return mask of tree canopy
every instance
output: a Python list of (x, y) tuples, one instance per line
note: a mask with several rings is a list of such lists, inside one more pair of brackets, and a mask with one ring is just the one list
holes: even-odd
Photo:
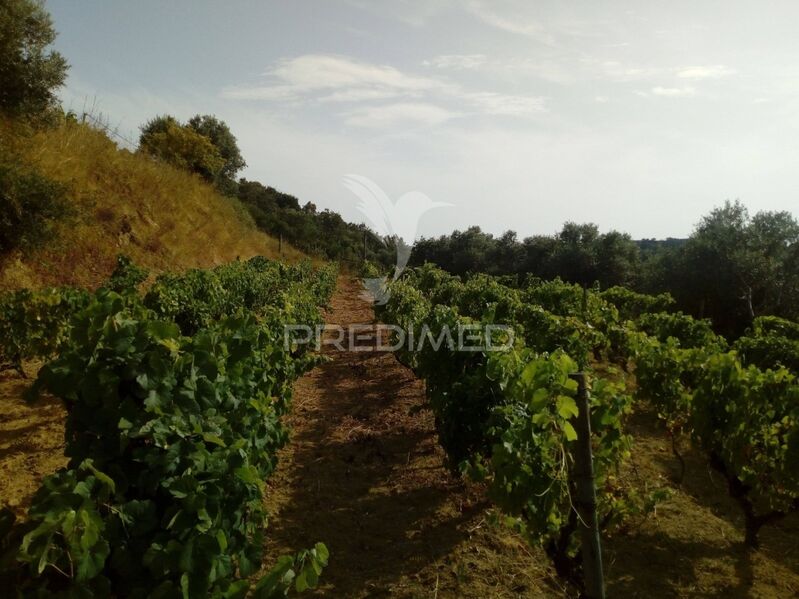
[(555, 236), (538, 235), (519, 241), (515, 232), (509, 231), (497, 238), (476, 226), (437, 238), (419, 240), (412, 251), (411, 264), (434, 263), (457, 275), (482, 272), (497, 275), (529, 275), (545, 279), (559, 278), (583, 285), (599, 284), (603, 288), (623, 286), (651, 293), (669, 292), (676, 298), (679, 308), (696, 316), (711, 318), (719, 331), (732, 336), (739, 335), (759, 315), (774, 315), (792, 319), (799, 319), (799, 222), (788, 212), (759, 212), (752, 217), (740, 202), (727, 202), (701, 219), (689, 239), (647, 240), (633, 241), (629, 235), (614, 231), (600, 233), (596, 225), (567, 222)]
[(16, 116), (33, 116), (40, 115), (57, 104), (55, 92), (65, 82), (68, 65), (62, 54), (48, 49), (56, 37), (51, 18), (39, 0), (3, 0), (0, 4), (0, 111)]
[(223, 169), (225, 162), (219, 151), (209, 138), (197, 132), (190, 127), (180, 124), (173, 116), (165, 115), (152, 119), (142, 127), (139, 143), (139, 151), (169, 163), (175, 166), (198, 174), (209, 182), (215, 182)]
[(212, 115), (196, 115), (189, 120), (187, 125), (197, 133), (206, 137), (216, 148), (224, 163), (217, 175), (217, 187), (230, 195), (235, 195), (236, 189), (236, 176), (246, 165), (238, 146), (237, 140), (226, 123)]

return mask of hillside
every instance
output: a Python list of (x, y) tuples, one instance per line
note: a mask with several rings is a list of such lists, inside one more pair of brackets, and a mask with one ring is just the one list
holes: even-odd
[[(203, 267), (260, 254), (274, 259), (279, 255), (278, 241), (257, 229), (248, 213), (237, 200), (222, 196), (199, 177), (120, 148), (103, 132), (85, 124), (67, 121), (56, 127), (31, 133), (6, 120), (0, 124), (0, 148), (3, 154), (15, 154), (24, 163), (49, 178), (67, 185), (69, 200), (74, 209), (74, 217), (58, 226), (55, 240), (32, 252), (17, 252), (5, 257), (0, 265), (0, 291), (24, 287), (55, 285), (97, 286), (112, 270), (118, 253), (126, 253), (137, 263), (155, 271)], [(282, 258), (292, 262), (305, 255), (284, 243)]]

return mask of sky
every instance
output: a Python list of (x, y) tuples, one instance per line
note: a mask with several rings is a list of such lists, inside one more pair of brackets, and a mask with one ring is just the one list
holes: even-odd
[(394, 199), (414, 190), (449, 206), (424, 213), (418, 228), (422, 236), (438, 235), (475, 225), (496, 235), (512, 228), (521, 236), (556, 233), (565, 221), (594, 222), (604, 231), (616, 229), (638, 238), (687, 237), (700, 217), (725, 201), (739, 199), (752, 211), (799, 209), (799, 3), (792, 1), (593, 2), (473, 0), (297, 0), (289, 2), (185, 0), (49, 0), (46, 5), (59, 32), (55, 46), (72, 64), (61, 98), (68, 108), (100, 115), (121, 135), (135, 142), (142, 123), (161, 113), (187, 119), (196, 114), (214, 114), (229, 124), (248, 164), (243, 175), (342, 214), (347, 221), (364, 222), (357, 198), (343, 182), (347, 174), (368, 178)]

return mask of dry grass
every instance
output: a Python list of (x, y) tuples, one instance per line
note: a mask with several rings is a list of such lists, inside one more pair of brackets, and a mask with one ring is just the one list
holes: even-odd
[[(46, 248), (25, 254), (19, 253), (6, 257), (0, 265), (0, 290), (65, 284), (92, 288), (98, 286), (111, 271), (118, 253), (126, 253), (136, 262), (157, 272), (167, 270), (174, 271), (192, 267), (205, 267), (258, 254), (273, 258), (278, 257), (278, 241), (258, 231), (244, 208), (237, 200), (223, 197), (198, 177), (117, 147), (104, 133), (83, 124), (67, 124), (29, 136), (20, 134), (19, 126), (0, 122), (0, 135), (4, 147), (11, 147), (44, 175), (68, 185), (77, 216), (71, 224), (62, 226), (56, 240)], [(284, 243), (282, 260), (297, 261), (305, 255)]]

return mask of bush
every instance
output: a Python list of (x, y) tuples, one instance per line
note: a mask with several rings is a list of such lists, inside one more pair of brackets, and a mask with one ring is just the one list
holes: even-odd
[(799, 373), (799, 341), (776, 335), (752, 337), (741, 337), (734, 343), (733, 347), (740, 357), (742, 363), (747, 366), (754, 365), (763, 370), (771, 369), (775, 370), (783, 367), (795, 373)]
[(105, 286), (112, 291), (119, 293), (135, 292), (140, 284), (146, 280), (149, 274), (147, 270), (135, 265), (128, 256), (120, 254), (117, 258), (117, 264), (108, 281)]
[(182, 125), (171, 116), (161, 116), (149, 121), (142, 129), (139, 142), (139, 151), (164, 161), (178, 168), (199, 174), (202, 178), (211, 183), (215, 182), (225, 165), (225, 161), (209, 138), (199, 133), (190, 127)]
[[(0, 588), (14, 588), (21, 597), (193, 597), (274, 599), (315, 586), (329, 555), (321, 542), (311, 549), (279, 558), (274, 568), (254, 583), (249, 579), (261, 569), (266, 514), (263, 502), (264, 483), (277, 465), (277, 451), (289, 436), (284, 421), (295, 379), (318, 361), (318, 356), (284, 346), (282, 323), (295, 319), (320, 318), (317, 305), (326, 302), (335, 281), (335, 267), (287, 266), (260, 258), (203, 271), (190, 271), (171, 280), (179, 294), (151, 296), (159, 313), (147, 307), (136, 289), (147, 273), (122, 256), (108, 284), (91, 296), (83, 292), (83, 308), (62, 318), (64, 300), (36, 312), (68, 324), (68, 342), (59, 344), (60, 355), (42, 368), (30, 394), (34, 398), (44, 389), (63, 401), (67, 412), (65, 439), (68, 466), (45, 479), (33, 499), (26, 522), (16, 523), (9, 509), (0, 510)], [(172, 299), (194, 302), (185, 310), (176, 310), (191, 338), (171, 319)], [(10, 305), (27, 308), (30, 298), (50, 297), (23, 291)], [(211, 293), (192, 294), (205, 285)]]
[(657, 312), (667, 312), (673, 308), (676, 303), (673, 297), (667, 293), (655, 295), (642, 294), (623, 287), (616, 286), (601, 292), (600, 296), (618, 308), (621, 320), (633, 320), (638, 318), (643, 314)]
[(799, 341), (799, 323), (795, 322), (775, 316), (762, 316), (754, 319), (749, 336), (760, 337), (764, 337), (774, 335), (786, 338), (795, 341)]
[(643, 314), (636, 324), (637, 329), (655, 338), (661, 342), (666, 342), (669, 337), (677, 339), (683, 348), (698, 348), (710, 346), (723, 350), (728, 346), (725, 339), (714, 332), (710, 320), (704, 319), (696, 319), (681, 312), (675, 313), (651, 313)]
[(28, 249), (40, 245), (51, 237), (56, 223), (70, 214), (71, 210), (66, 198), (66, 188), (61, 184), (47, 178), (36, 172), (12, 163), (0, 164), (0, 256), (16, 249)]
[(282, 418), (288, 408), (292, 382), (311, 362), (294, 360), (283, 350), (279, 331), (269, 330), (250, 315), (223, 320), (192, 338), (182, 337), (176, 324), (158, 320), (134, 297), (101, 290), (94, 301), (77, 317), (71, 345), (41, 371), (37, 384), (62, 399), (67, 409), (66, 442), (67, 468), (47, 477), (32, 501), (17, 559), (30, 567), (30, 577), (21, 571), (21, 589), (49, 595), (65, 591), (69, 596), (188, 597), (243, 596), (250, 584), (246, 579), (260, 568), (266, 514), (263, 504), (263, 482), (276, 467), (276, 452), (288, 438)]
[(20, 290), (0, 296), (0, 369), (13, 368), (24, 376), (23, 361), (33, 359), (44, 359), (54, 356), (67, 340), (71, 330), (71, 320), (74, 314), (88, 304), (89, 294), (82, 290), (67, 288), (54, 288), (34, 292), (26, 289)]

